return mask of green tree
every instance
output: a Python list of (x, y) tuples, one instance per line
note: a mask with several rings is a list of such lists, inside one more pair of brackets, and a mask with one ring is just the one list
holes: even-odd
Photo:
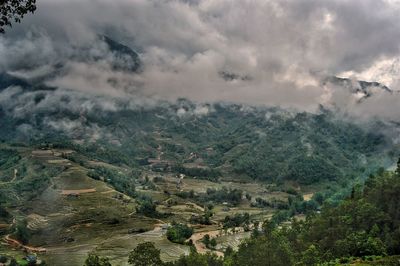
[(233, 255), (234, 253), (234, 251), (232, 247), (230, 246), (228, 246), (225, 251), (224, 254), (225, 257), (229, 257)]
[(187, 256), (183, 256), (172, 265), (177, 266), (222, 266), (223, 264), (223, 260), (214, 254), (210, 253), (202, 254), (200, 254), (196, 252), (192, 252)]
[(202, 241), (207, 247), (210, 243), (210, 238), (209, 234), (208, 234), (204, 235), (204, 236), (202, 240)]
[(164, 265), (160, 257), (160, 250), (156, 248), (152, 242), (146, 242), (139, 244), (129, 255), (129, 257), (128, 261), (131, 265), (138, 266), (160, 266)]
[(6, 256), (2, 255), (0, 255), (0, 263), (6, 263), (8, 260)]
[(217, 242), (215, 238), (212, 238), (209, 243), (210, 247), (215, 248), (217, 246)]
[(302, 256), (301, 261), (299, 264), (299, 265), (310, 266), (318, 265), (320, 262), (320, 256), (319, 252), (314, 244), (310, 245), (308, 249), (302, 253)]
[(336, 254), (334, 255), (343, 257), (352, 256), (358, 257), (374, 255), (386, 255), (386, 248), (383, 242), (378, 238), (370, 237), (366, 232), (362, 231), (363, 232), (356, 232), (348, 235), (345, 239), (341, 239), (335, 242), (335, 245), (333, 249)]
[(193, 233), (193, 229), (184, 224), (174, 224), (170, 227), (169, 227), (166, 234), (168, 239), (169, 240), (176, 243), (180, 243), (183, 244)]
[(10, 218), (10, 214), (4, 207), (0, 206), (0, 217), (5, 218)]
[(36, 9), (36, 0), (0, 0), (0, 33), (5, 33), (5, 26), (9, 26), (11, 27), (13, 22), (19, 23), (24, 16), (28, 13), (33, 13)]
[(30, 233), (27, 227), (27, 222), (24, 218), (23, 220), (18, 221), (15, 230), (15, 237), (24, 244), (27, 244), (29, 241), (30, 237)]
[(10, 262), (9, 266), (19, 266), (19, 265), (16, 260), (15, 258), (12, 258)]
[(398, 177), (400, 177), (400, 157), (397, 162), (397, 168), (395, 172)]
[(85, 262), (84, 266), (111, 266), (111, 263), (110, 263), (108, 258), (99, 257), (99, 256), (93, 253), (89, 253), (89, 254)]
[(143, 215), (150, 217), (159, 217), (160, 215), (161, 214), (157, 212), (156, 208), (157, 206), (152, 199), (153, 198), (147, 197), (142, 198), (144, 199), (140, 199), (138, 200), (139, 204), (136, 208), (136, 212)]
[(240, 245), (233, 265), (238, 266), (288, 266), (293, 265), (293, 255), (287, 239), (276, 231), (272, 231), (269, 236), (265, 236), (259, 237), (255, 239), (250, 239), (244, 242)]

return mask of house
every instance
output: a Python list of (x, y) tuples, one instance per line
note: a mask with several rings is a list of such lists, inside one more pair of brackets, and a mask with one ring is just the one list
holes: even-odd
[(170, 224), (166, 223), (168, 224), (163, 224), (160, 226), (162, 231), (165, 231), (163, 232), (167, 231), (170, 226)]

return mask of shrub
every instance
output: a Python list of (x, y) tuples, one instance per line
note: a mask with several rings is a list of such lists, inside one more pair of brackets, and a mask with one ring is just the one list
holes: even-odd
[(184, 224), (173, 224), (167, 231), (167, 237), (171, 242), (183, 244), (186, 240), (186, 239), (190, 238), (193, 233), (193, 229)]

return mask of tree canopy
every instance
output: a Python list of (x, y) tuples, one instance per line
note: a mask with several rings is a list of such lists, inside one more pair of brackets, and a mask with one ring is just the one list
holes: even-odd
[(99, 256), (93, 253), (90, 253), (85, 261), (85, 262), (84, 266), (111, 266), (111, 263), (110, 263), (108, 258), (99, 257)]
[(163, 265), (163, 263), (160, 258), (160, 250), (156, 248), (152, 242), (146, 242), (140, 244), (129, 254), (129, 258), (128, 261), (131, 265), (138, 266), (158, 266)]
[(12, 23), (19, 23), (24, 16), (28, 13), (33, 13), (36, 9), (36, 0), (0, 0), (0, 33), (4, 33), (6, 25), (12, 27)]

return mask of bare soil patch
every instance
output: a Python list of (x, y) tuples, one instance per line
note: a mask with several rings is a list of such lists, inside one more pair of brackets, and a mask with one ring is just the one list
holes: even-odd
[(61, 195), (67, 195), (65, 196), (72, 195), (78, 195), (88, 193), (92, 193), (96, 192), (96, 189), (95, 188), (92, 188), (88, 189), (72, 190), (63, 190), (61, 191)]
[(308, 201), (311, 200), (312, 196), (313, 198), (314, 193), (307, 193), (309, 194), (304, 194), (303, 197), (304, 201)]

